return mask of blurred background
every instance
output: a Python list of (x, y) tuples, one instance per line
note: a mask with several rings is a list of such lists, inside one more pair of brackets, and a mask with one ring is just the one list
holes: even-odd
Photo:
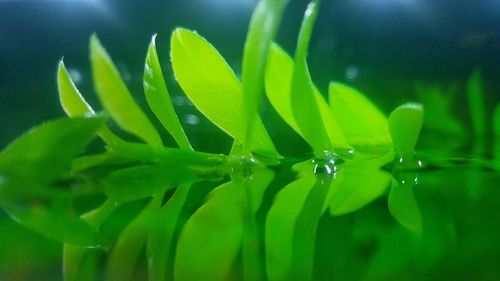
[[(219, 153), (228, 151), (231, 140), (207, 121), (184, 96), (175, 82), (169, 62), (169, 41), (172, 30), (179, 26), (195, 30), (215, 46), (238, 75), (241, 68), (241, 56), (247, 28), (256, 0), (153, 0), (149, 1), (117, 0), (0, 0), (0, 148), (4, 147), (13, 139), (28, 129), (44, 121), (64, 115), (58, 103), (56, 79), (57, 62), (63, 57), (75, 82), (89, 102), (97, 111), (101, 108), (93, 91), (88, 58), (88, 39), (93, 32), (97, 33), (139, 103), (145, 105), (142, 90), (142, 73), (147, 47), (152, 35), (158, 33), (157, 46), (167, 84), (181, 120), (195, 148), (199, 150)], [(456, 119), (445, 120), (448, 116), (434, 114), (428, 125), (440, 120), (450, 122), (446, 128), (458, 126), (454, 133), (467, 134), (468, 121), (466, 83), (474, 69), (480, 69), (484, 83), (486, 98), (486, 113), (489, 117), (500, 97), (500, 21), (500, 0), (324, 0), (310, 46), (309, 62), (313, 80), (325, 96), (329, 80), (346, 82), (360, 89), (386, 113), (403, 102), (418, 100), (430, 101), (436, 113), (443, 109)], [(59, 277), (59, 257), (62, 246), (26, 230), (0, 214), (0, 280), (4, 275), (17, 280), (53, 280)], [(308, 151), (307, 145), (294, 134), (269, 106), (263, 106), (264, 120), (274, 140), (286, 140), (276, 146), (286, 155), (299, 151)], [(308, 0), (290, 0), (276, 41), (293, 54), (298, 29)]]

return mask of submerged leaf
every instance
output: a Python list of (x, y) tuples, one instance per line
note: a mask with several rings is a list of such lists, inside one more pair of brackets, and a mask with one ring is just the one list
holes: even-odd
[(247, 198), (247, 194), (242, 185), (234, 182), (229, 182), (219, 186), (210, 193), (208, 201), (195, 212), (188, 221), (181, 232), (177, 246), (177, 253), (174, 268), (174, 279), (179, 281), (188, 280), (226, 280), (241, 248), (246, 221), (245, 210), (245, 202), (252, 201), (250, 213), (255, 215), (261, 198), (264, 191), (271, 181), (274, 173), (270, 170), (264, 169), (255, 172), (254, 176), (247, 182), (251, 199)]
[(397, 153), (404, 158), (411, 158), (415, 149), (423, 122), (423, 108), (421, 104), (409, 103), (400, 106), (394, 110), (392, 112), (389, 117), (389, 128), (394, 146)]
[(136, 135), (151, 145), (158, 147), (162, 147), (162, 141), (158, 133), (147, 117), (134, 100), (118, 72), (110, 57), (99, 41), (96, 35), (93, 35), (90, 40), (90, 47), (92, 71), (94, 85), (99, 98), (104, 107), (121, 128), (128, 132)]
[(145, 65), (143, 83), (145, 96), (150, 107), (158, 119), (165, 128), (173, 137), (179, 146), (184, 149), (192, 149), (187, 137), (176, 114), (169, 95), (162, 72), (159, 61), (156, 49), (155, 42), (156, 34), (152, 39), (148, 49)]
[(243, 124), (246, 128), (244, 143), (244, 149), (250, 146), (256, 119), (259, 115), (259, 107), (262, 96), (264, 74), (268, 51), (280, 23), (283, 12), (288, 0), (261, 0), (258, 4), (253, 13), (245, 43), (242, 66), (242, 86), (244, 95), (242, 107), (243, 111)]
[(134, 268), (146, 242), (147, 235), (155, 214), (161, 205), (163, 197), (161, 192), (160, 194), (155, 195), (151, 201), (123, 231), (119, 237), (111, 252), (106, 271), (106, 276), (105, 280), (131, 280)]
[(367, 205), (382, 195), (390, 185), (391, 181), (391, 177), (389, 173), (383, 171), (377, 166), (369, 166), (353, 164), (348, 166), (342, 166), (337, 173), (331, 192), (328, 196), (330, 212), (331, 215), (344, 215), (355, 211)]
[(483, 82), (480, 70), (476, 68), (471, 74), (467, 82), (467, 91), (468, 103), (471, 116), (473, 130), (476, 136), (483, 136), (486, 132), (486, 109), (485, 96)]
[(334, 116), (341, 128), (343, 133), (350, 143), (356, 148), (360, 148), (377, 146), (387, 147), (389, 151), (392, 146), (391, 136), (390, 136), (387, 117), (372, 103), (361, 93), (355, 89), (343, 84), (335, 82), (331, 82), (329, 86), (329, 102)]
[(398, 183), (398, 181), (392, 178), (392, 183), (388, 199), (388, 204), (389, 210), (392, 215), (397, 221), (410, 230), (417, 232), (420, 232), (422, 225), (422, 220), (419, 208), (417, 203), (414, 197), (414, 193), (413, 189), (415, 186), (414, 184), (407, 182)]
[[(171, 48), (172, 64), (176, 78), (183, 90), (196, 107), (210, 120), (229, 135), (242, 143), (246, 132), (242, 117), (243, 96), (241, 86), (236, 76), (216, 49), (203, 38), (194, 32), (185, 29), (177, 28), (172, 35)], [(249, 150), (256, 150), (267, 151), (278, 157), (276, 150), (260, 118), (256, 117), (251, 140)]]

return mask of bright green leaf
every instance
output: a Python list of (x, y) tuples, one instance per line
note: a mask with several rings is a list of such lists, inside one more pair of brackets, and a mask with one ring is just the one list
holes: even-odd
[[(314, 144), (318, 141), (310, 136), (307, 138), (303, 133), (293, 113), (291, 95), (292, 97), (291, 86), (292, 78), (294, 70), (294, 62), (278, 45), (274, 44), (269, 53), (268, 63), (266, 71), (266, 93), (268, 98), (273, 106), (283, 119), (299, 134), (314, 148)], [(350, 147), (342, 133), (338, 124), (334, 118), (327, 103), (314, 85), (310, 82), (313, 88), (312, 98), (306, 97), (301, 97), (309, 100), (316, 109), (314, 114), (321, 120), (316, 123), (308, 123), (310, 127), (314, 127), (317, 131), (323, 130), (329, 139), (329, 143), (333, 144), (333, 148), (345, 149)], [(302, 110), (308, 110), (306, 107)], [(313, 116), (308, 117), (313, 119)]]
[(259, 108), (262, 96), (264, 74), (269, 48), (278, 28), (283, 12), (288, 0), (261, 0), (258, 4), (253, 13), (245, 43), (242, 66), (242, 85), (244, 94), (242, 107), (243, 111), (243, 123), (246, 129), (244, 143), (245, 148), (251, 145), (255, 121), (258, 116)]
[(99, 41), (96, 35), (93, 35), (90, 40), (90, 47), (92, 71), (94, 86), (100, 100), (104, 107), (122, 129), (136, 135), (151, 145), (158, 147), (162, 147), (162, 141), (158, 133), (145, 114), (136, 103), (119, 74), (111, 59)]
[(420, 232), (422, 225), (422, 220), (419, 208), (417, 203), (414, 197), (414, 193), (413, 189), (415, 185), (409, 182), (398, 183), (395, 179), (393, 179), (388, 199), (388, 204), (389, 210), (393, 217), (400, 223), (405, 227), (411, 230), (416, 232)]
[(172, 135), (179, 146), (184, 149), (192, 149), (187, 137), (176, 114), (169, 95), (162, 72), (159, 61), (156, 49), (155, 42), (156, 35), (153, 37), (149, 46), (148, 53), (146, 58), (143, 83), (145, 96), (150, 107), (167, 131)]
[(341, 166), (336, 174), (335, 180), (327, 200), (330, 208), (330, 214), (335, 216), (347, 214), (355, 211), (367, 205), (382, 195), (390, 185), (391, 181), (391, 177), (389, 173), (380, 170), (378, 166), (370, 166), (354, 164)]
[(394, 110), (392, 112), (389, 117), (389, 128), (394, 146), (397, 153), (404, 158), (411, 158), (413, 154), (423, 122), (423, 108), (421, 104), (409, 103), (400, 106)]
[[(175, 30), (172, 36), (171, 47), (172, 64), (176, 78), (183, 90), (196, 107), (210, 120), (233, 138), (243, 143), (246, 131), (242, 116), (243, 95), (241, 86), (236, 76), (217, 50), (198, 34), (188, 30), (179, 28)], [(259, 116), (255, 119), (250, 150), (258, 150), (269, 151), (278, 156), (273, 144)]]
[(340, 126), (343, 133), (348, 140), (355, 148), (360, 147), (382, 146), (386, 147), (390, 150), (392, 143), (388, 127), (387, 117), (370, 101), (360, 92), (353, 88), (343, 84), (335, 82), (331, 82), (329, 86), (329, 102), (334, 117)]
[(486, 132), (486, 112), (485, 105), (486, 107), (483, 80), (479, 69), (475, 69), (471, 74), (467, 82), (467, 91), (468, 103), (471, 116), (473, 130), (476, 136), (483, 136)]
[[(91, 106), (89, 105), (76, 87), (69, 74), (62, 60), (61, 59), (58, 69), (58, 89), (60, 102), (67, 115), (71, 117), (88, 116), (96, 115)], [(99, 130), (98, 133), (103, 140), (109, 145), (114, 146), (123, 141), (111, 132), (106, 126), (102, 126)]]

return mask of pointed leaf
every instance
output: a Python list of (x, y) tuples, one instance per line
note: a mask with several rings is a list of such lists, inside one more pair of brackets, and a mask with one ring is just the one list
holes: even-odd
[(48, 183), (58, 178), (61, 174), (70, 170), (72, 158), (84, 148), (91, 140), (94, 136), (96, 131), (103, 125), (104, 121), (102, 117), (85, 118), (80, 117), (76, 118), (62, 118), (45, 123), (34, 128), (19, 137), (6, 147), (0, 154), (0, 174), (9, 175), (14, 175), (36, 183)]
[(169, 95), (162, 72), (159, 61), (156, 49), (155, 42), (156, 35), (153, 37), (149, 46), (148, 53), (146, 58), (143, 83), (145, 95), (149, 106), (165, 128), (173, 137), (179, 146), (184, 149), (192, 149), (187, 137), (176, 114)]
[(108, 54), (99, 41), (96, 35), (93, 35), (90, 40), (90, 47), (92, 71), (94, 86), (100, 100), (104, 107), (122, 129), (136, 135), (148, 143), (156, 147), (162, 147), (162, 141), (158, 133), (145, 114), (136, 103), (119, 74), (116, 68)]
[(243, 111), (243, 123), (246, 130), (244, 144), (244, 149), (250, 146), (256, 119), (259, 115), (259, 108), (262, 96), (263, 85), (265, 66), (267, 59), (267, 55), (269, 48), (278, 28), (283, 12), (288, 0), (261, 0), (258, 4), (253, 13), (245, 43), (242, 66), (242, 85), (244, 94), (242, 107)]
[[(58, 69), (58, 89), (60, 102), (65, 112), (69, 117), (90, 116), (95, 115), (95, 113), (91, 106), (89, 105), (76, 87), (69, 74), (62, 60), (61, 59)], [(114, 146), (123, 141), (110, 131), (106, 126), (102, 126), (98, 132), (99, 136), (109, 145)]]
[(329, 101), (332, 112), (334, 116), (341, 128), (344, 135), (355, 148), (360, 147), (381, 146), (391, 148), (392, 142), (389, 131), (387, 117), (372, 103), (361, 93), (355, 89), (343, 84), (335, 82), (331, 82), (329, 86)]
[[(242, 117), (242, 111), (243, 99), (241, 86), (236, 76), (216, 49), (203, 38), (194, 32), (179, 28), (173, 32), (171, 44), (171, 59), (176, 78), (184, 92), (194, 104), (207, 118), (232, 137), (242, 143), (246, 132)], [(256, 117), (249, 150), (259, 150), (268, 151), (277, 156), (278, 155), (270, 138), (260, 118)]]
[(389, 117), (389, 128), (394, 146), (397, 153), (404, 158), (411, 158), (415, 149), (423, 122), (423, 108), (421, 104), (409, 103), (400, 106), (394, 110), (392, 112)]
[(411, 183), (399, 183), (393, 178), (388, 200), (388, 204), (389, 210), (391, 214), (397, 221), (410, 230), (417, 232), (420, 232), (422, 225), (422, 220), (419, 208), (417, 203), (414, 197), (414, 193), (413, 189), (415, 185)]

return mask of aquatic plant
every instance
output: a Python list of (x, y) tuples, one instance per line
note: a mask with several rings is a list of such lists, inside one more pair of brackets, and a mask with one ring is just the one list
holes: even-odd
[[(413, 196), (412, 184), (398, 174), (422, 166), (413, 155), (423, 120), (423, 108), (421, 104), (409, 103), (396, 108), (388, 118), (359, 91), (342, 83), (330, 82), (327, 102), (312, 81), (307, 64), (307, 52), (312, 29), (319, 10), (319, 1), (311, 1), (304, 16), (293, 58), (273, 41), (286, 1), (259, 1), (251, 22), (244, 51), (241, 82), (214, 46), (195, 32), (181, 27), (173, 31), (170, 46), (172, 66), (177, 82), (199, 111), (235, 141), (228, 155), (198, 152), (193, 149), (175, 113), (157, 54), (154, 35), (149, 46), (144, 69), (144, 91), (149, 107), (180, 148), (165, 147), (160, 133), (135, 101), (96, 34), (90, 38), (90, 57), (94, 87), (105, 112), (96, 113), (76, 87), (61, 60), (57, 74), (60, 103), (69, 117), (50, 121), (32, 129), (15, 140), (0, 153), (0, 204), (14, 220), (45, 236), (64, 243), (63, 264), (65, 280), (92, 280), (101, 275), (107, 280), (130, 280), (145, 247), (149, 280), (223, 280), (231, 274), (239, 275), (233, 268), (241, 249), (242, 275), (244, 280), (290, 280), (307, 280), (311, 278), (316, 228), (320, 218), (328, 210), (331, 216), (345, 215), (360, 209), (385, 193), (389, 187), (388, 205), (390, 213), (404, 226), (418, 234), (422, 223), (418, 207)], [(259, 115), (259, 106), (264, 88), (269, 101), (285, 122), (311, 146), (315, 158), (289, 163), (294, 174), (292, 180), (271, 191), (267, 189), (286, 161), (269, 135)], [(82, 153), (96, 135), (104, 142), (103, 152), (95, 154)], [(78, 211), (73, 203), (87, 197), (94, 198), (92, 206)], [(98, 264), (103, 255), (108, 259), (103, 270)], [(119, 129), (108, 127), (112, 121)], [(264, 212), (264, 220), (257, 219)]]

